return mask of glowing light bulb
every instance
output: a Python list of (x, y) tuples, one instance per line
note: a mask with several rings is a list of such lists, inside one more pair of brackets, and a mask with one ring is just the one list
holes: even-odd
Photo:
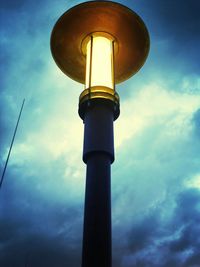
[(86, 49), (86, 85), (85, 83), (86, 88), (89, 88), (95, 86), (105, 86), (114, 89), (113, 78), (114, 73), (113, 72), (113, 46), (112, 41), (105, 37), (99, 36), (94, 36), (88, 41)]

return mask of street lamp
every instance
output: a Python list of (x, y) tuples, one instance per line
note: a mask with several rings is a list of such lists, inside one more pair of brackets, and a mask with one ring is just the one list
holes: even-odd
[(144, 23), (138, 15), (128, 8), (118, 3), (109, 1), (90, 1), (78, 5), (70, 9), (63, 14), (56, 23), (53, 29), (51, 37), (51, 50), (55, 61), (60, 69), (67, 75), (76, 81), (83, 83), (85, 87), (79, 98), (79, 114), (84, 123), (84, 134), (83, 161), (87, 164), (84, 221), (83, 238), (82, 261), (82, 267), (111, 267), (111, 201), (110, 178), (110, 167), (114, 160), (113, 121), (117, 119), (120, 113), (119, 104), (119, 97), (115, 89), (115, 84), (125, 81), (134, 74), (141, 68), (145, 61), (149, 51), (149, 35)]

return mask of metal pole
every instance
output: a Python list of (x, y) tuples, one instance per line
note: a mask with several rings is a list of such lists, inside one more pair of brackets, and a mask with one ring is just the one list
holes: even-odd
[(83, 242), (82, 257), (82, 267), (111, 267), (112, 263), (111, 232), (111, 193), (110, 170), (111, 164), (114, 160), (113, 122), (113, 111), (103, 100), (99, 100), (96, 104), (90, 105), (86, 111), (84, 118), (85, 129), (84, 138), (83, 160), (87, 164), (86, 183), (85, 205), (84, 216)]
[(0, 182), (0, 189), (1, 189), (3, 181), (7, 166), (11, 152), (12, 148), (15, 138), (18, 127), (19, 122), (21, 117), (21, 115), (24, 105), (25, 99), (23, 99), (23, 101), (20, 111), (17, 122), (14, 132), (10, 147), (7, 157), (5, 165), (3, 171)]

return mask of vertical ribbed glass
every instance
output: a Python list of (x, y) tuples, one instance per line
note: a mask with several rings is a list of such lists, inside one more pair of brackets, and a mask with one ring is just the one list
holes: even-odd
[(85, 83), (86, 88), (89, 88), (95, 86), (105, 86), (114, 89), (114, 83), (113, 74), (114, 76), (113, 70), (114, 72), (113, 63), (113, 41), (108, 39), (108, 38), (100, 36), (91, 36), (91, 39), (88, 41), (86, 49), (86, 85)]

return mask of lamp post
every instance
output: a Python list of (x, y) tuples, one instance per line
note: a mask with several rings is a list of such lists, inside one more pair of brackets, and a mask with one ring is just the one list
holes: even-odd
[(120, 113), (119, 104), (119, 97), (115, 89), (115, 84), (125, 81), (139, 70), (145, 62), (149, 49), (149, 35), (144, 23), (136, 13), (119, 3), (107, 1), (90, 1), (78, 5), (70, 9), (63, 14), (56, 23), (53, 29), (51, 37), (51, 50), (55, 61), (60, 69), (67, 75), (76, 81), (85, 84), (85, 89), (81, 94), (79, 100), (79, 114), (84, 123), (84, 135), (83, 160), (87, 166), (86, 177), (86, 185), (83, 236), (82, 261), (82, 267), (111, 267), (112, 263), (111, 242), (111, 206), (110, 167), (114, 160), (113, 121), (117, 119)]

